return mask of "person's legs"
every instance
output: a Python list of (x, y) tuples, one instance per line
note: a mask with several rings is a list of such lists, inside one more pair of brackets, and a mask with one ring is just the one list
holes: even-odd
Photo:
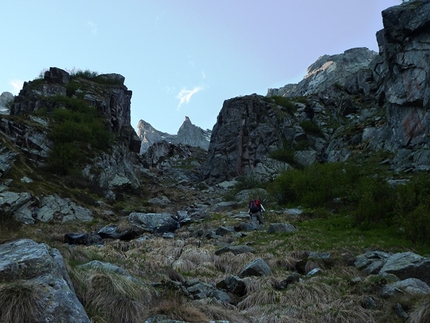
[(258, 220), (256, 214), (258, 213), (254, 213), (253, 215), (252, 213), (252, 229), (255, 230), (258, 228)]
[(257, 212), (256, 215), (258, 221), (261, 226), (265, 225), (264, 224), (264, 222), (261, 215), (261, 212)]

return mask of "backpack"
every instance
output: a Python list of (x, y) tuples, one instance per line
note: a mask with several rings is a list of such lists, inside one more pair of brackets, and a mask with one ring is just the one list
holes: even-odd
[(249, 204), (249, 208), (251, 213), (255, 213), (260, 211), (260, 201), (257, 199), (253, 200), (251, 200)]

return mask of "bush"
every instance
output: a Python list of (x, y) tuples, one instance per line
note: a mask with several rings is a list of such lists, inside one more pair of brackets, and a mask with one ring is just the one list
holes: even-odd
[(358, 168), (345, 165), (341, 163), (333, 163), (329, 164), (314, 164), (307, 167), (303, 170), (288, 170), (278, 177), (268, 188), (280, 204), (285, 204), (300, 205), (310, 207), (321, 207), (332, 201), (336, 198), (346, 198), (351, 190), (351, 185), (356, 181), (358, 174)]
[(294, 159), (294, 150), (290, 148), (282, 148), (284, 149), (280, 149), (270, 152), (268, 156), (269, 157), (275, 159), (279, 161), (284, 162), (291, 164), (295, 164)]
[(419, 244), (423, 245), (430, 242), (430, 179), (426, 173), (421, 173), (412, 178), (407, 184), (397, 186), (395, 197), (395, 210), (397, 219), (404, 231), (406, 238), (410, 240), (415, 244)]
[(235, 187), (236, 192), (247, 189), (251, 189), (256, 188), (261, 186), (261, 181), (258, 177), (251, 173), (252, 174), (249, 174), (243, 175), (237, 178), (237, 183)]
[(88, 70), (82, 70), (72, 71), (70, 74), (71, 77), (78, 77), (91, 80), (99, 76), (99, 73), (95, 72), (96, 71), (91, 71), (87, 69)]
[(360, 178), (349, 199), (349, 200), (357, 205), (353, 214), (354, 219), (357, 225), (367, 226), (384, 221), (388, 224), (392, 224), (392, 215), (394, 208), (395, 199), (394, 198), (394, 191), (385, 180), (378, 177), (371, 177), (365, 176)]
[(300, 125), (304, 131), (308, 134), (312, 134), (318, 136), (323, 136), (323, 134), (321, 130), (316, 123), (310, 120), (305, 120), (301, 122)]
[(279, 96), (274, 96), (270, 97), (275, 101), (276, 104), (286, 108), (289, 113), (291, 114), (295, 112), (296, 110), (296, 105), (289, 99), (285, 97)]

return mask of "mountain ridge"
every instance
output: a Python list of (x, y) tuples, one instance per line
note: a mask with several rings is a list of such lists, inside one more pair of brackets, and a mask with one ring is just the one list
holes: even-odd
[(141, 119), (138, 124), (137, 129), (137, 133), (142, 142), (140, 150), (140, 154), (145, 153), (151, 145), (163, 140), (169, 143), (180, 145), (188, 145), (193, 147), (197, 147), (208, 150), (211, 133), (211, 129), (204, 130), (192, 123), (189, 117), (185, 116), (185, 120), (180, 127), (176, 135), (160, 131), (156, 129), (149, 123)]

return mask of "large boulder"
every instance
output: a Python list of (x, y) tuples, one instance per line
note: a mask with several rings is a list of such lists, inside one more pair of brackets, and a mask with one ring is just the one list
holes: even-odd
[(159, 233), (174, 232), (180, 227), (180, 223), (177, 218), (173, 215), (169, 213), (143, 213), (133, 212), (129, 214), (128, 220), (130, 224), (133, 229), (137, 232), (144, 233), (142, 232)]
[(271, 269), (269, 265), (261, 258), (258, 258), (246, 266), (245, 267), (239, 274), (239, 277), (244, 278), (244, 277), (255, 276), (266, 276), (270, 275), (271, 271)]
[(380, 270), (380, 273), (388, 273), (393, 274), (400, 278), (400, 279), (415, 278), (419, 279), (428, 284), (430, 284), (430, 259), (426, 258), (414, 253), (410, 252), (404, 252), (402, 253), (397, 253), (392, 255), (386, 259), (385, 263)]
[(59, 251), (44, 244), (40, 244), (28, 239), (22, 239), (0, 245), (0, 284), (1, 292), (8, 292), (10, 298), (3, 303), (1, 311), (21, 311), (25, 308), (31, 308), (35, 311), (31, 313), (8, 313), (13, 317), (21, 319), (26, 316), (31, 317), (31, 322), (39, 323), (52, 322), (56, 323), (66, 322), (89, 323), (90, 321), (82, 305), (76, 297), (72, 283), (68, 274), (62, 257)]

